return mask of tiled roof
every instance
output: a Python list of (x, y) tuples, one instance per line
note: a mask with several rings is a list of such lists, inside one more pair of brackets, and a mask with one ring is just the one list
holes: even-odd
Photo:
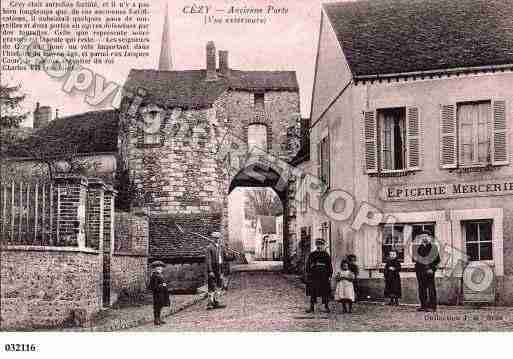
[(324, 9), (333, 28), (354, 76), (362, 76), (472, 67), (513, 64), (513, 0), (363, 0), (324, 4)]
[(298, 91), (298, 85), (295, 73), (290, 71), (246, 71), (230, 70), (229, 75), (225, 76), (219, 73), (216, 81), (206, 81), (206, 70), (169, 71), (147, 70), (140, 70), (132, 69), (123, 88), (136, 94), (140, 88), (144, 89), (147, 95), (144, 101), (165, 107), (198, 108), (205, 108), (211, 106), (220, 95), (228, 89), (258, 91), (273, 90)]
[(205, 248), (209, 243), (207, 239), (201, 236), (209, 237), (213, 231), (219, 231), (221, 220), (221, 216), (217, 214), (179, 214), (152, 218), (150, 222), (150, 257), (162, 259), (190, 259), (203, 258), (205, 254)]
[(31, 153), (44, 146), (44, 155), (59, 155), (63, 147), (73, 150), (80, 154), (98, 153), (107, 152), (117, 152), (118, 127), (119, 111), (114, 109), (112, 110), (106, 110), (87, 112), (75, 115), (59, 118), (52, 121), (46, 126), (36, 131), (30, 136), (8, 150), (8, 155), (12, 157), (31, 157)]
[(261, 230), (263, 234), (275, 234), (276, 232), (276, 217), (272, 216), (258, 216), (257, 220), (261, 223), (260, 224)]

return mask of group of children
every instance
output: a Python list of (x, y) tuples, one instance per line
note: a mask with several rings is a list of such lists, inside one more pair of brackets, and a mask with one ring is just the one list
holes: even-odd
[[(352, 313), (352, 304), (355, 300), (356, 297), (355, 292), (356, 283), (358, 275), (358, 267), (355, 263), (356, 258), (353, 256), (349, 256), (340, 263), (340, 271), (335, 274), (335, 279), (337, 283), (335, 293), (335, 300), (342, 304), (342, 313)], [(390, 251), (384, 267), (384, 273), (385, 285), (384, 296), (390, 300), (388, 305), (399, 305), (399, 298), (401, 298), (401, 284), (400, 275), (401, 265), (399, 260), (395, 251)]]

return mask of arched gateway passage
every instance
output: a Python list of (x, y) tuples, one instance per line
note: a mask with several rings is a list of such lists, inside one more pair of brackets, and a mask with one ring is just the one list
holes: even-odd
[(288, 230), (288, 186), (287, 182), (277, 171), (270, 167), (263, 165), (258, 162), (246, 166), (237, 173), (231, 180), (229, 188), (228, 195), (236, 188), (241, 187), (265, 187), (272, 188), (281, 201), (283, 210), (283, 265), (284, 271), (288, 271), (290, 268), (290, 255), (288, 239), (289, 239)]

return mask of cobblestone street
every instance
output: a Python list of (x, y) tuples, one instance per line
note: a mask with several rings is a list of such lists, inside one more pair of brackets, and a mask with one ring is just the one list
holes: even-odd
[(331, 303), (332, 314), (322, 313), (308, 314), (304, 312), (307, 305), (303, 290), (294, 284), (278, 272), (246, 271), (232, 274), (229, 291), (222, 297), (222, 302), (228, 306), (223, 309), (207, 311), (205, 300), (165, 319), (168, 324), (158, 327), (146, 325), (131, 329), (135, 331), (211, 331), (215, 332), (238, 331), (418, 331), (422, 330), (433, 331), (501, 331), (513, 329), (513, 308), (494, 308), (476, 309), (460, 307), (440, 307), (437, 313), (417, 313), (414, 306), (389, 307), (377, 304), (355, 304), (353, 315), (341, 314), (340, 308), (336, 311), (334, 302)]

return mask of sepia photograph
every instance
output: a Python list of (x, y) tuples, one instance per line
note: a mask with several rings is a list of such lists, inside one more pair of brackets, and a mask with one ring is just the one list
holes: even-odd
[[(197, 344), (200, 334), (209, 334), (205, 347), (219, 345), (213, 334), (225, 333), (221, 351), (235, 355), (255, 345), (258, 336), (245, 337), (244, 333), (289, 333), (285, 340), (351, 343), (353, 334), (363, 347), (375, 333), (385, 333), (379, 347), (409, 340), (411, 333), (513, 333), (513, 0), (205, 0), (1, 1), (0, 82), (0, 352), (41, 352), (47, 335), (74, 340), (108, 340), (101, 333), (115, 333), (120, 342), (158, 343), (190, 332), (184, 340)], [(299, 348), (293, 356), (310, 356)]]

